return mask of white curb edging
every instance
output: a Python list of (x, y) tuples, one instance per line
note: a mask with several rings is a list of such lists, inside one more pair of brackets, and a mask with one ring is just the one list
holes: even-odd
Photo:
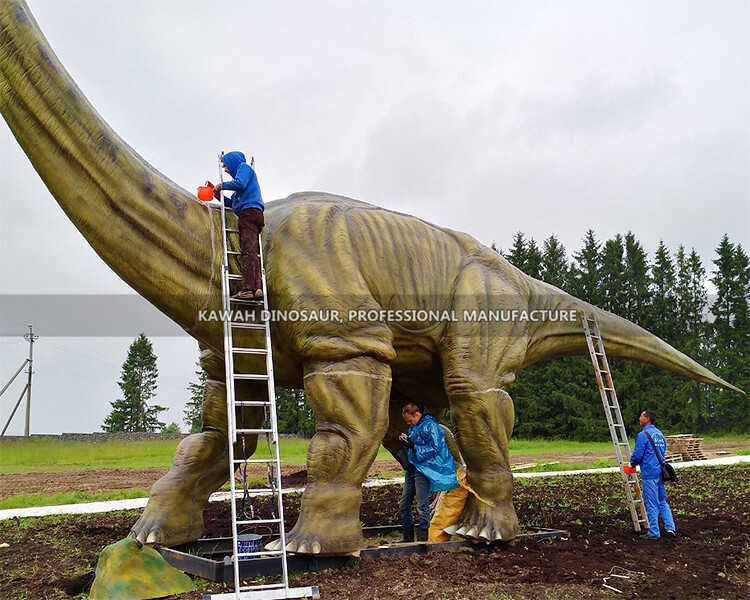
[[(123, 510), (140, 509), (147, 505), (148, 497), (134, 499), (37, 507), (0, 510), (0, 520), (29, 517), (36, 517), (63, 514), (89, 514)], [(514, 473), (514, 478), (548, 477), (553, 476), (619, 472), (619, 467), (575, 470), (525, 473)], [(706, 460), (671, 463), (673, 467), (680, 468), (702, 466), (726, 465), (750, 462), (750, 456), (733, 456)], [(362, 487), (375, 487), (403, 483), (404, 477), (390, 479), (365, 481)], [(229, 500), (230, 492), (218, 492), (211, 495), (209, 501), (213, 502)], [(284, 493), (302, 492), (304, 487), (283, 489)], [(251, 495), (264, 495), (265, 493), (251, 493)]]

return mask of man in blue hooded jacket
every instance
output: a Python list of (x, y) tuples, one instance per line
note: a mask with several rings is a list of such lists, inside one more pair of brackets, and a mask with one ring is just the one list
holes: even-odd
[[(641, 477), (644, 501), (649, 521), (649, 528), (648, 533), (641, 536), (645, 539), (655, 540), (660, 538), (659, 517), (663, 519), (666, 534), (671, 537), (676, 536), (676, 529), (672, 513), (666, 498), (666, 491), (662, 477), (662, 470), (661, 463), (655, 454), (654, 447), (659, 453), (662, 463), (666, 452), (666, 440), (662, 432), (654, 426), (655, 414), (650, 410), (644, 410), (638, 419), (643, 429), (637, 436), (634, 450), (631, 455), (630, 462), (631, 467), (641, 464)], [(653, 441), (653, 447), (649, 440), (648, 435)]]
[(422, 408), (413, 403), (408, 403), (402, 407), (402, 415), (409, 427), (408, 434), (400, 434), (400, 440), (407, 449), (408, 463), (406, 467), (404, 487), (399, 505), (402, 519), (403, 542), (414, 541), (414, 521), (412, 511), (413, 501), (416, 495), (418, 516), (417, 531), (417, 541), (427, 541), (430, 522), (429, 492), (446, 491), (459, 487), (454, 459), (446, 443), (445, 433), (432, 415), (424, 412)]
[[(246, 161), (244, 153), (237, 151), (233, 151), (222, 155), (224, 170), (234, 179), (214, 186), (215, 199), (223, 200), (226, 206), (233, 209), (238, 218), (238, 224), (243, 270), (243, 282), (242, 289), (232, 297), (238, 299), (262, 299), (263, 295), (258, 243), (260, 233), (264, 225), (264, 206), (258, 181), (255, 171)], [(228, 198), (222, 196), (221, 191), (233, 191), (232, 197)], [(212, 185), (207, 180), (206, 185)]]

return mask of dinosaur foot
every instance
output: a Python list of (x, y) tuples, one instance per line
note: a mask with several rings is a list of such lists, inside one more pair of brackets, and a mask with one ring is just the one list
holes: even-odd
[(509, 541), (515, 538), (519, 532), (518, 519), (511, 501), (497, 501), (495, 506), (490, 506), (479, 501), (475, 497), (470, 496), (458, 522), (454, 534), (473, 540), (488, 542), (501, 541)]
[(144, 544), (169, 545), (176, 545), (200, 538), (203, 528), (202, 508), (190, 496), (183, 488), (175, 485), (160, 485), (160, 480), (155, 483), (151, 490), (147, 505), (139, 519), (132, 527), (128, 537), (134, 538)]
[[(310, 523), (310, 526), (300, 521), (287, 535), (286, 547), (288, 552), (300, 554), (327, 555), (358, 555), (362, 544), (361, 526), (358, 521), (352, 525), (342, 526), (340, 522), (320, 524), (321, 520), (326, 522), (327, 518), (318, 518), (316, 523)], [(265, 550), (281, 550), (281, 540), (273, 540), (265, 546)]]
[[(342, 492), (337, 495), (332, 491), (321, 492), (308, 487), (303, 498), (303, 509), (294, 528), (286, 536), (286, 547), (288, 552), (300, 554), (329, 555), (358, 555), (363, 542), (359, 513), (359, 499), (355, 493)], [(265, 550), (281, 550), (281, 540), (274, 540), (265, 546)], [(361, 494), (360, 490), (356, 490), (357, 494)]]

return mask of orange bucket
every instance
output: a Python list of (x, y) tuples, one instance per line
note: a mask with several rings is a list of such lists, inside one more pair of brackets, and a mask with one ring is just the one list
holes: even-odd
[(201, 186), (197, 188), (197, 195), (200, 200), (206, 202), (210, 201), (214, 199), (214, 187), (210, 186)]

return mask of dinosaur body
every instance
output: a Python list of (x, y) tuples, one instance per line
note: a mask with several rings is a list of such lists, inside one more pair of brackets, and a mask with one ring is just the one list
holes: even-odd
[[(343, 554), (359, 550), (361, 485), (381, 443), (395, 451), (402, 424), (399, 407), (407, 400), (421, 402), (438, 415), (450, 406), (456, 436), (472, 488), (492, 505), (469, 500), (457, 527), (466, 536), (489, 540), (514, 538), (519, 526), (512, 504), (508, 444), (514, 422), (513, 403), (504, 389), (521, 369), (543, 358), (588, 352), (578, 320), (466, 320), (463, 311), (586, 311), (597, 314), (609, 354), (665, 367), (688, 378), (737, 389), (640, 327), (527, 276), (472, 237), (355, 200), (327, 194), (303, 193), (267, 203), (263, 241), (270, 307), (280, 311), (338, 310), (341, 319), (273, 322), (272, 333), (276, 381), (284, 387), (304, 387), (319, 424), (308, 451), (308, 481), (298, 522), (289, 534), (287, 549), (302, 553)], [(203, 413), (204, 430), (180, 442), (170, 471), (152, 487), (149, 503), (130, 534), (147, 543), (181, 543), (201, 536), (202, 510), (208, 496), (228, 479), (222, 322), (200, 318), (203, 313), (221, 308), (221, 227), (219, 211), (200, 203), (145, 162), (102, 121), (58, 62), (23, 1), (0, 0), (0, 110), (50, 191), (99, 255), (128, 283), (181, 326), (201, 344), (201, 363), (208, 375)], [(437, 318), (416, 324), (394, 322), (386, 318), (349, 318), (349, 312), (389, 310), (453, 311), (458, 320)], [(264, 399), (265, 385), (240, 381), (236, 391), (238, 400)], [(263, 372), (260, 357), (244, 356), (235, 363), (238, 371)], [(236, 338), (236, 346), (256, 347), (262, 344), (248, 331)], [(243, 419), (248, 428), (261, 424), (262, 412), (248, 410)], [(256, 439), (235, 454), (252, 455)]]

